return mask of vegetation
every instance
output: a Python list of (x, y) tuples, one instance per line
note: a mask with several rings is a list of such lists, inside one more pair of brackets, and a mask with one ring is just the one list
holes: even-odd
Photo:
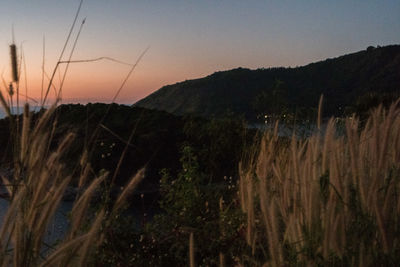
[(266, 133), (262, 141), (258, 155), (254, 157), (249, 169), (243, 169), (240, 181), (240, 190), (242, 209), (247, 215), (247, 225), (246, 240), (255, 252), (261, 249), (266, 251), (262, 258), (257, 258), (259, 263), (265, 263), (269, 266), (396, 266), (399, 261), (400, 249), (399, 245), (400, 235), (399, 221), (400, 215), (400, 171), (399, 159), (400, 116), (399, 101), (386, 110), (380, 107), (373, 111), (365, 124), (361, 126), (359, 120), (354, 117), (345, 120), (345, 135), (338, 135), (334, 120), (330, 120), (324, 133), (318, 132), (305, 140), (297, 140), (294, 136), (290, 142), (280, 142), (276, 133)]
[[(37, 124), (43, 125), (43, 131), (47, 130), (47, 136), (40, 139), (50, 151), (65, 147), (58, 155), (58, 163), (61, 167), (57, 173), (60, 180), (64, 177), (69, 177), (70, 184), (77, 188), (86, 187), (84, 182), (96, 181), (99, 175), (103, 181), (97, 185), (98, 190), (91, 193), (98, 200), (99, 191), (105, 193), (129, 182), (129, 173), (137, 173), (137, 166), (147, 164), (145, 178), (137, 190), (141, 193), (130, 199), (129, 210), (143, 208), (136, 218), (132, 217), (130, 211), (122, 214), (110, 211), (112, 207), (106, 197), (96, 206), (91, 205), (89, 201), (85, 202), (87, 219), (80, 222), (85, 231), (91, 223), (96, 210), (103, 209), (109, 212), (101, 225), (108, 224), (108, 228), (102, 227), (101, 242), (92, 245), (90, 261), (96, 260), (93, 265), (123, 264), (157, 265), (184, 261), (186, 257), (187, 231), (185, 225), (191, 229), (203, 222), (209, 226), (194, 233), (194, 237), (205, 236), (207, 230), (221, 236), (212, 248), (225, 246), (224, 251), (229, 255), (245, 244), (240, 237), (238, 230), (241, 226), (243, 216), (237, 208), (236, 188), (234, 183), (239, 177), (237, 166), (245, 147), (245, 143), (253, 139), (254, 131), (247, 132), (243, 124), (234, 118), (206, 120), (192, 117), (175, 117), (167, 113), (120, 105), (90, 104), (85, 106), (81, 105), (65, 105), (35, 114), (26, 112), (25, 116), (13, 116), (1, 121), (5, 136), (0, 139), (4, 144), (8, 144), (11, 137), (6, 130), (17, 120), (25, 121), (28, 115), (30, 122), (28, 128), (33, 132)], [(91, 157), (86, 154), (88, 139), (87, 129), (93, 129), (108, 109), (109, 115), (104, 118)], [(204, 262), (214, 263), (213, 257), (217, 250), (211, 248), (207, 237), (203, 241), (197, 240), (197, 249), (202, 249), (209, 260)], [(114, 173), (124, 147), (128, 147), (115, 183), (111, 184), (111, 177), (108, 173)], [(13, 153), (13, 145), (9, 152), (4, 154), (8, 166), (14, 166)], [(151, 257), (165, 248), (170, 248), (167, 256)], [(69, 140), (68, 146), (61, 145), (68, 131), (74, 137)], [(128, 144), (128, 133), (135, 128), (133, 140)], [(230, 225), (222, 227), (224, 232), (218, 228), (224, 220), (229, 220)], [(41, 122), (44, 115), (48, 119), (48, 123)], [(187, 210), (181, 218), (177, 218), (183, 210)], [(155, 249), (152, 245), (155, 241), (160, 242)], [(46, 184), (51, 182), (51, 176), (47, 176)], [(198, 219), (191, 221), (195, 214)], [(37, 153), (38, 158), (46, 158)], [(162, 194), (158, 203), (158, 194)], [(225, 204), (220, 203), (223, 199)]]
[[(9, 206), (0, 226), (0, 266), (294, 266), (396, 266), (400, 259), (400, 101), (388, 106), (399, 91), (399, 46), (376, 48), (370, 47), (365, 51), (293, 69), (280, 68), (254, 71), (242, 69), (216, 73), (206, 78), (166, 87), (133, 107), (114, 104), (56, 105), (62, 88), (58, 88), (56, 103), (38, 113), (31, 113), (27, 104), (22, 115), (12, 115), (13, 95), (19, 105), (19, 72), (16, 46), (11, 44), (12, 80), (7, 87), (8, 99), (0, 91), (0, 102), (9, 117), (0, 121), (0, 142), (2, 146), (0, 168), (10, 168), (12, 176), (1, 175), (2, 186), (6, 188)], [(325, 92), (329, 100), (326, 109), (328, 115), (347, 115), (356, 111), (360, 116), (349, 116), (341, 121), (330, 119), (325, 130), (321, 126), (321, 105), (318, 114), (317, 131), (308, 137), (278, 135), (278, 124), (260, 138), (257, 131), (247, 129), (240, 114), (251, 120), (270, 112), (278, 118), (287, 114), (304, 118), (315, 113), (316, 96)], [(48, 226), (69, 187), (77, 188), (66, 234), (54, 244), (45, 241)], [(46, 100), (58, 65), (72, 62), (61, 60), (69, 40), (70, 32), (41, 104)], [(175, 116), (165, 112), (137, 107), (141, 105), (152, 107), (160, 104), (164, 109), (187, 116)], [(217, 117), (203, 118), (190, 116), (186, 113)], [(142, 213), (132, 209), (142, 204)], [(370, 108), (381, 105), (367, 116)], [(81, 5), (81, 1), (71, 31), (74, 27)], [(137, 189), (136, 197), (129, 197)]]
[[(208, 176), (201, 172), (197, 159), (191, 147), (183, 147), (181, 160), (183, 168), (177, 177), (172, 177), (165, 169), (161, 184), (162, 197), (160, 201), (160, 209), (154, 217), (140, 228), (136, 228), (132, 222), (126, 221), (126, 217), (121, 219), (121, 228), (115, 229), (110, 233), (111, 241), (103, 246), (99, 252), (99, 262), (103, 264), (142, 266), (163, 266), (176, 265), (183, 266), (189, 264), (188, 249), (188, 240), (192, 233), (196, 241), (196, 253), (202, 265), (218, 265), (220, 258), (225, 257), (229, 265), (233, 264), (239, 251), (248, 247), (240, 235), (243, 223), (243, 215), (238, 207), (237, 194), (237, 189), (231, 177), (225, 177), (225, 183), (210, 183)], [(119, 247), (116, 251), (115, 246)]]
[[(178, 117), (165, 112), (114, 104), (103, 104), (98, 103), (83, 105), (75, 104), (62, 105), (56, 108), (57, 126), (54, 130), (51, 146), (56, 148), (66, 131), (73, 131), (75, 135), (71, 148), (64, 156), (64, 163), (71, 173), (79, 170), (76, 165), (76, 159), (86, 151), (92, 132), (88, 129), (95, 129), (99, 121), (103, 119), (98, 131), (96, 140), (93, 144), (93, 150), (88, 160), (95, 172), (104, 170), (114, 174), (122, 153), (126, 149), (125, 155), (115, 180), (116, 185), (123, 186), (129, 179), (131, 174), (146, 166), (146, 179), (140, 186), (139, 191), (158, 191), (159, 181), (162, 177), (160, 171), (167, 168), (172, 175), (176, 175), (180, 170), (181, 147), (190, 146), (196, 151), (201, 167), (210, 177), (214, 182), (221, 181), (224, 175), (238, 177), (238, 171), (236, 167), (240, 160), (245, 144), (252, 141), (255, 131), (246, 129), (242, 121), (231, 117), (209, 120), (193, 117)], [(12, 146), (10, 146), (9, 119), (0, 120), (0, 143), (5, 149), (0, 152), (4, 166), (7, 161), (12, 165)], [(32, 119), (37, 120), (41, 114), (32, 114)], [(131, 143), (126, 142), (133, 131)], [(77, 179), (73, 179), (73, 183), (77, 184)], [(238, 144), (232, 147), (232, 143)]]
[[(247, 133), (243, 124), (233, 118), (207, 120), (193, 117), (177, 117), (161, 112), (117, 105), (108, 106), (103, 104), (54, 106), (38, 114), (29, 113), (27, 106), (22, 116), (12, 116), (1, 122), (11, 129), (20, 129), (13, 136), (12, 161), (8, 160), (15, 170), (12, 179), (2, 178), (9, 191), (10, 203), (0, 234), (0, 260), (2, 265), (87, 265), (158, 266), (169, 265), (228, 266), (232, 265), (255, 266), (264, 264), (273, 266), (344, 265), (372, 266), (376, 265), (395, 266), (399, 259), (399, 195), (400, 107), (397, 101), (387, 110), (380, 105), (363, 123), (356, 116), (344, 119), (344, 131), (332, 118), (324, 130), (319, 130), (307, 138), (279, 136), (277, 131), (267, 131), (252, 156), (249, 141), (254, 139), (255, 133)], [(138, 164), (130, 154), (141, 149), (141, 142), (151, 149), (151, 143), (174, 137), (174, 142), (160, 151), (173, 148), (178, 159), (177, 168), (156, 168), (160, 195), (157, 206), (133, 217), (130, 212), (122, 212), (129, 194), (146, 175), (142, 170), (132, 179), (114, 180), (127, 185), (120, 195), (111, 200), (107, 196), (96, 205), (91, 205), (95, 191), (110, 192), (114, 184), (107, 174), (117, 170), (100, 159), (116, 146), (116, 155), (123, 153), (123, 147), (135, 147), (128, 155), (127, 165)], [(65, 192), (67, 185), (71, 183), (80, 188), (70, 216), (70, 227), (64, 239), (57, 244), (45, 244), (44, 239), (46, 228)], [(104, 115), (105, 110), (109, 110), (110, 117), (102, 122), (92, 157), (88, 157), (86, 130)], [(143, 129), (136, 132), (137, 137), (128, 142), (127, 129), (133, 129), (143, 121)], [(147, 195), (143, 194), (129, 206), (145, 202)], [(43, 246), (52, 245), (49, 254), (43, 254)], [(162, 129), (174, 124), (176, 132)], [(72, 123), (79, 115), (83, 125)], [(148, 136), (153, 126), (156, 134)], [(140, 114), (131, 117), (128, 111)], [(109, 160), (119, 164), (114, 158), (110, 155)], [(240, 171), (236, 168), (241, 158)], [(73, 182), (72, 174), (79, 178)]]
[(318, 130), (309, 138), (281, 137), (277, 134), (277, 129), (267, 132), (251, 154), (243, 154), (239, 180), (227, 176), (220, 182), (209, 183), (210, 175), (205, 172), (194, 149), (190, 146), (183, 146), (181, 153), (182, 170), (175, 176), (162, 171), (160, 208), (152, 220), (142, 220), (141, 228), (127, 217), (123, 217), (109, 235), (111, 241), (100, 248), (98, 261), (104, 265), (157, 266), (173, 265), (184, 266), (194, 262), (198, 266), (364, 266), (396, 266), (399, 260), (399, 212), (400, 168), (399, 164), (400, 110), (398, 101), (386, 109), (381, 106), (373, 111), (363, 124), (355, 116), (344, 120), (344, 129), (333, 119), (329, 121), (327, 128)]
[[(90, 200), (106, 179), (108, 172), (91, 175), (93, 171), (84, 156), (76, 159), (79, 163), (82, 171), (79, 177), (79, 186), (81, 193), (76, 198), (70, 216), (70, 226), (64, 238), (57, 245), (44, 243), (44, 238), (49, 224), (54, 215), (72, 177), (62, 162), (65, 154), (70, 148), (75, 135), (70, 132), (65, 133), (57, 148), (53, 149), (50, 147), (53, 131), (53, 117), (55, 110), (54, 106), (45, 112), (36, 122), (32, 124), (28, 106), (26, 106), (23, 116), (22, 127), (14, 136), (13, 171), (13, 177), (9, 178), (1, 176), (3, 185), (8, 189), (9, 201), (9, 206), (1, 225), (0, 234), (0, 266), (35, 266), (74, 265), (83, 266), (88, 263), (96, 249), (104, 240), (104, 232), (111, 226), (110, 221), (121, 209), (128, 195), (137, 185), (143, 177), (143, 170), (134, 176), (110, 208), (103, 204), (96, 212), (90, 212)], [(43, 254), (45, 245), (50, 248), (50, 252)], [(17, 121), (18, 117), (11, 116), (10, 120)], [(4, 105), (4, 97), (0, 93), (0, 97)], [(5, 104), (4, 109), (10, 110)], [(17, 129), (16, 123), (12, 129)]]
[[(218, 72), (204, 78), (186, 81), (164, 87), (135, 104), (141, 107), (164, 110), (176, 114), (194, 114), (206, 117), (224, 115), (228, 110), (236, 116), (244, 115), (248, 121), (256, 122), (263, 118), (265, 112), (279, 114), (284, 110), (299, 118), (314, 120), (319, 97), (322, 93), (326, 98), (324, 106), (324, 115), (328, 117), (333, 116), (347, 116), (361, 109), (365, 111), (365, 101), (368, 95), (380, 95), (385, 94), (391, 102), (399, 96), (400, 80), (400, 45), (394, 45), (383, 47), (370, 47), (366, 50), (351, 54), (295, 68), (275, 68), (251, 70), (241, 68)], [(374, 106), (368, 106), (368, 110)]]
[[(20, 76), (16, 45), (12, 43), (10, 47), (12, 80), (8, 86), (3, 78), (7, 99), (0, 90), (0, 105), (5, 111), (8, 117), (3, 121), (2, 138), (6, 137), (10, 145), (3, 155), (0, 168), (5, 164), (13, 170), (11, 176), (0, 175), (2, 187), (6, 189), (9, 202), (6, 213), (0, 224), (0, 266), (86, 266), (93, 263), (93, 256), (98, 246), (107, 240), (104, 233), (112, 226), (113, 220), (120, 212), (125, 205), (127, 198), (144, 177), (144, 171), (140, 170), (131, 178), (117, 197), (111, 202), (109, 193), (114, 184), (114, 179), (108, 180), (109, 171), (94, 172), (89, 160), (92, 142), (88, 142), (80, 155), (74, 158), (72, 164), (76, 169), (72, 171), (65, 164), (73, 151), (73, 141), (77, 136), (68, 128), (61, 132), (57, 128), (57, 112), (56, 108), (62, 89), (62, 82), (56, 93), (57, 101), (47, 110), (43, 110), (38, 114), (29, 113), (29, 104), (25, 104), (23, 115), (12, 115), (13, 104), (19, 106), (20, 88)], [(48, 227), (68, 187), (71, 183), (73, 175), (77, 177), (75, 185), (79, 188), (69, 216), (70, 220), (68, 229), (63, 238), (56, 243), (46, 243), (45, 238)], [(66, 41), (41, 104), (44, 105), (59, 65), (66, 62), (61, 61), (75, 24), (83, 1), (81, 1)], [(104, 191), (104, 199), (95, 211), (91, 204), (94, 194), (99, 191)], [(70, 55), (70, 60), (84, 22), (83, 19)], [(96, 141), (97, 133), (96, 128), (89, 138)], [(67, 71), (67, 67), (64, 73), (63, 82)], [(16, 102), (13, 102), (15, 92)], [(120, 161), (124, 158), (122, 154)]]

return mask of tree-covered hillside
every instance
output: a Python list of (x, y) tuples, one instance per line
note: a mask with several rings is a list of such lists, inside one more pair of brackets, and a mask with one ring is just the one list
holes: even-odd
[[(208, 174), (213, 181), (221, 180), (225, 176), (238, 176), (238, 163), (241, 159), (244, 144), (253, 140), (254, 132), (250, 134), (245, 128), (241, 121), (231, 118), (207, 120), (202, 118), (187, 116), (177, 116), (161, 111), (115, 104), (90, 103), (86, 105), (74, 104), (68, 104), (57, 107), (53, 119), (55, 128), (48, 131), (53, 131), (52, 147), (57, 148), (65, 134), (72, 131), (75, 135), (73, 146), (65, 155), (65, 163), (71, 175), (75, 172), (79, 172), (80, 166), (75, 163), (87, 150), (90, 163), (96, 175), (104, 171), (108, 171), (113, 175), (123, 154), (124, 156), (115, 180), (118, 185), (124, 185), (130, 177), (142, 168), (146, 167), (146, 178), (139, 186), (145, 191), (158, 189), (158, 185), (162, 176), (161, 171), (165, 169), (172, 175), (176, 175), (180, 171), (182, 152), (183, 148), (190, 147), (201, 163), (201, 169)], [(0, 157), (3, 163), (0, 167), (7, 167), (7, 161), (12, 166), (13, 136), (10, 132), (9, 118), (0, 120)], [(35, 114), (32, 113), (34, 123), (43, 111)], [(237, 146), (231, 146), (232, 142)]]
[(352, 112), (379, 101), (397, 98), (400, 91), (400, 44), (382, 47), (369, 47), (363, 51), (294, 68), (273, 68), (252, 70), (241, 68), (218, 72), (204, 78), (186, 81), (171, 85), (165, 86), (147, 97), (137, 102), (135, 106), (164, 110), (176, 114), (195, 114), (207, 117), (224, 115), (228, 111), (238, 114), (243, 114), (248, 120), (253, 121), (265, 114), (287, 112), (300, 115), (307, 115), (317, 107), (320, 95), (324, 93), (325, 99), (324, 106), (325, 116), (342, 115), (346, 112)]

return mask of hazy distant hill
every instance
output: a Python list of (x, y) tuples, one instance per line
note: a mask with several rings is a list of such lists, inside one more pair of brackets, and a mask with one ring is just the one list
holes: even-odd
[(203, 78), (181, 82), (163, 87), (135, 104), (137, 106), (154, 109), (164, 110), (178, 115), (191, 113), (204, 116), (220, 116), (228, 111), (245, 115), (247, 119), (253, 120), (259, 115), (266, 113), (295, 112), (305, 112), (317, 106), (320, 94), (324, 94), (326, 102), (324, 107), (325, 115), (341, 115), (345, 109), (353, 110), (364, 103), (372, 102), (378, 98), (393, 98), (399, 95), (400, 89), (400, 44), (383, 47), (369, 47), (365, 50), (331, 59), (310, 64), (305, 66), (293, 68), (273, 68), (252, 70), (241, 68), (218, 72)]

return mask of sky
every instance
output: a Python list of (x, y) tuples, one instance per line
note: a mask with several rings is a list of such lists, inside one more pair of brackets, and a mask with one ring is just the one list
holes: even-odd
[[(317, 0), (264, 0), (201, 0), (84, 0), (77, 22), (63, 59), (67, 60), (82, 21), (86, 18), (71, 60), (83, 60), (101, 57), (109, 57), (131, 64), (135, 63), (143, 52), (149, 47), (116, 99), (117, 103), (132, 104), (165, 85), (206, 76), (214, 72), (241, 67), (252, 69), (274, 67), (294, 67), (366, 49), (369, 46), (400, 44), (400, 0), (357, 0)], [(52, 0), (2, 0), (0, 15), (0, 72), (6, 84), (11, 80), (9, 46), (12, 42), (12, 27), (15, 34), (15, 42), (20, 57), (22, 51), (20, 91), (39, 102), (42, 92), (42, 67), (43, 61), (46, 75), (51, 76), (56, 65), (81, 0), (56, 1)], [(63, 87), (62, 103), (111, 102), (130, 70), (130, 66), (107, 60), (70, 64)], [(59, 88), (65, 68), (65, 63), (60, 68), (54, 79), (55, 88)], [(50, 100), (55, 97), (55, 90), (51, 89), (49, 95)], [(48, 81), (46, 77), (44, 81), (46, 92)], [(4, 91), (4, 83), (0, 81), (0, 88)]]

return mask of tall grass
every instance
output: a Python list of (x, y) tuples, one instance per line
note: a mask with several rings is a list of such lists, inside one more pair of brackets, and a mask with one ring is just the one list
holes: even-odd
[[(5, 186), (9, 196), (9, 206), (3, 220), (0, 224), (0, 266), (86, 266), (90, 264), (98, 246), (104, 242), (105, 237), (104, 233), (111, 227), (113, 220), (124, 206), (127, 199), (130, 194), (144, 177), (144, 171), (140, 170), (128, 183), (121, 193), (113, 203), (104, 203), (97, 211), (93, 212), (91, 203), (95, 192), (99, 190), (101, 185), (106, 183), (109, 173), (96, 174), (91, 167), (88, 152), (92, 149), (86, 146), (81, 158), (76, 158), (76, 164), (81, 171), (78, 177), (72, 177), (72, 173), (78, 173), (67, 168), (64, 163), (75, 138), (74, 132), (66, 132), (62, 138), (54, 140), (54, 135), (57, 125), (57, 115), (56, 108), (61, 98), (62, 87), (68, 68), (65, 69), (60, 87), (56, 91), (56, 100), (52, 106), (33, 119), (27, 103), (22, 116), (13, 114), (12, 110), (13, 104), (14, 85), (16, 87), (17, 105), (19, 107), (19, 77), (20, 73), (15, 42), (10, 47), (12, 81), (7, 92), (7, 86), (3, 78), (4, 89), (7, 93), (7, 99), (0, 89), (0, 108), (4, 109), (9, 119), (10, 141), (12, 145), (12, 161), (13, 177), (0, 176), (0, 185)], [(70, 223), (64, 238), (56, 244), (49, 244), (45, 242), (46, 231), (58, 208), (66, 191), (72, 180), (78, 180), (79, 193), (76, 197), (70, 215)], [(53, 80), (60, 64), (70, 64), (71, 59), (85, 19), (82, 22), (70, 53), (68, 61), (61, 61), (78, 17), (83, 0), (81, 0), (72, 25), (59, 59), (50, 79), (48, 87), (44, 95), (42, 90), (41, 100), (42, 108), (46, 103), (50, 88), (54, 87)], [(137, 62), (132, 68), (117, 93), (118, 94), (136, 66)], [(96, 139), (96, 133), (91, 137)]]
[[(57, 148), (50, 150), (50, 143), (52, 139), (55, 105), (48, 109), (36, 122), (32, 123), (28, 105), (26, 105), (23, 115), (21, 134), (17, 136), (20, 149), (14, 153), (14, 177), (10, 180), (5, 177), (1, 177), (8, 190), (10, 197), (9, 207), (3, 220), (0, 232), (0, 266), (87, 266), (90, 257), (97, 247), (103, 242), (104, 236), (103, 232), (110, 226), (112, 218), (121, 208), (128, 195), (143, 177), (143, 170), (136, 174), (114, 204), (114, 208), (107, 210), (105, 206), (94, 214), (89, 212), (90, 202), (95, 192), (106, 178), (108, 172), (87, 182), (87, 177), (92, 171), (84, 155), (80, 161), (82, 171), (78, 182), (83, 192), (75, 200), (70, 216), (70, 226), (64, 239), (56, 246), (52, 244), (45, 244), (44, 239), (48, 225), (52, 219), (72, 178), (62, 162), (63, 157), (70, 147), (75, 137), (74, 133), (67, 133), (59, 142)], [(43, 254), (43, 246), (53, 246), (49, 253)], [(0, 98), (4, 99), (1, 93)]]
[(259, 260), (269, 266), (285, 266), (290, 265), (311, 266), (322, 265), (359, 266), (394, 265), (400, 261), (400, 109), (398, 100), (387, 111), (380, 107), (371, 112), (369, 119), (363, 124), (355, 117), (345, 119), (345, 133), (339, 134), (334, 120), (330, 119), (324, 132), (318, 132), (306, 139), (298, 139), (294, 134), (290, 141), (279, 137), (276, 130), (265, 134), (261, 143), (260, 149), (249, 165), (241, 170), (240, 189), (242, 208), (247, 214), (247, 223), (246, 240), (254, 251), (258, 249), (266, 251), (265, 256)]

